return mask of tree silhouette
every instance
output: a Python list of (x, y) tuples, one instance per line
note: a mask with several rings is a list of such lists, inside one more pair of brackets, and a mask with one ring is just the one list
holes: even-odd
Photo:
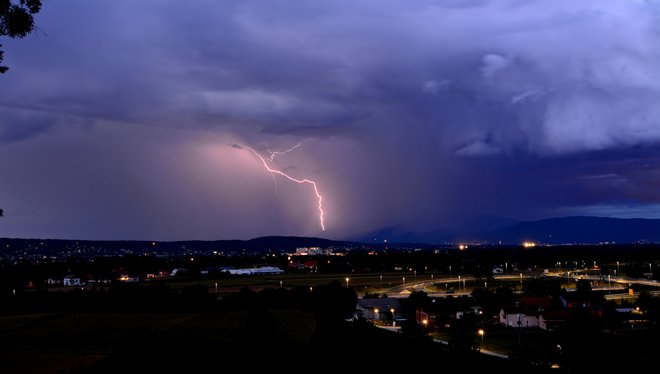
[(408, 297), (408, 298), (405, 302), (414, 318), (414, 313), (420, 308), (427, 306), (431, 301), (431, 299), (426, 292), (422, 291), (413, 291)]
[[(17, 1), (9, 0), (0, 0), (0, 36), (8, 36), (11, 38), (22, 38), (26, 36), (34, 30), (34, 15), (40, 11), (42, 5), (41, 0), (21, 0)], [(5, 73), (8, 69), (8, 67), (0, 65), (0, 74)], [(0, 49), (0, 64), (3, 59), (3, 51)]]
[(591, 293), (592, 291), (591, 281), (585, 279), (581, 279), (576, 282), (576, 292), (581, 293), (579, 294), (587, 295)]
[(476, 340), (477, 336), (477, 324), (476, 315), (471, 313), (466, 313), (454, 321), (452, 328), (453, 328), (453, 334), (449, 344), (450, 349), (461, 351), (476, 351), (478, 347), (478, 344)]

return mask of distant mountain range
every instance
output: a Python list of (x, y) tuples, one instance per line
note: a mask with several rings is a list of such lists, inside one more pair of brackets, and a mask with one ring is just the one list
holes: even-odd
[[(0, 256), (12, 256), (17, 257), (51, 255), (86, 256), (134, 253), (155, 253), (178, 256), (197, 254), (222, 252), (226, 254), (255, 253), (293, 251), (300, 247), (336, 248), (360, 245), (406, 244), (423, 245), (486, 244), (519, 245), (525, 241), (541, 244), (596, 244), (606, 242), (616, 244), (639, 243), (660, 243), (660, 219), (627, 219), (575, 216), (524, 222), (498, 217), (481, 217), (475, 221), (458, 221), (450, 228), (419, 232), (408, 230), (401, 226), (390, 226), (357, 238), (343, 241), (312, 237), (282, 236), (272, 236), (260, 237), (248, 240), (200, 240), (178, 241), (129, 241), (37, 239), (0, 238)], [(464, 223), (466, 227), (478, 228), (471, 231), (459, 229)]]
[(429, 244), (464, 243), (520, 244), (526, 241), (551, 244), (593, 244), (606, 242), (615, 243), (660, 243), (660, 219), (627, 219), (581, 216), (573, 216), (524, 222), (503, 219), (491, 222), (490, 228), (472, 230), (444, 229), (422, 232), (409, 231), (399, 226), (390, 226), (355, 239), (357, 241), (368, 243), (382, 242), (395, 243), (425, 243)]

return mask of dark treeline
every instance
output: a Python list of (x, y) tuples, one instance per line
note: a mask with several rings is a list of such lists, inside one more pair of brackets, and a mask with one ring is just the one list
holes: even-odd
[[(234, 327), (225, 332), (214, 330), (213, 321), (182, 332), (174, 337), (156, 327), (146, 325), (121, 332), (119, 339), (114, 340), (111, 354), (88, 369), (82, 368), (73, 372), (115, 372), (127, 367), (137, 370), (198, 372), (209, 366), (243, 364), (254, 370), (284, 367), (291, 371), (323, 368), (339, 370), (359, 370), (427, 369), (429, 361), (443, 363), (438, 367), (513, 372), (527, 372), (532, 369), (518, 360), (508, 361), (479, 354), (468, 348), (474, 341), (474, 321), (464, 320), (453, 328), (465, 330), (463, 343), (458, 339), (453, 350), (432, 343), (413, 317), (417, 308), (432, 301), (417, 293), (402, 302), (406, 319), (400, 333), (384, 332), (366, 321), (351, 319), (357, 298), (354, 290), (336, 282), (314, 287), (268, 287), (258, 291), (247, 287), (219, 298), (209, 290), (209, 279), (221, 279), (230, 275), (217, 271), (218, 267), (245, 267), (267, 264), (291, 271), (290, 262), (317, 260), (317, 273), (336, 274), (415, 272), (416, 276), (453, 272), (453, 276), (465, 274), (488, 278), (493, 268), (505, 266), (508, 272), (550, 268), (577, 269), (598, 265), (602, 274), (611, 274), (614, 270), (628, 276), (641, 277), (658, 268), (660, 247), (656, 245), (603, 246), (502, 247), (469, 246), (466, 250), (407, 246), (401, 247), (375, 246), (371, 248), (347, 251), (344, 256), (285, 256), (266, 252), (226, 256), (215, 255), (167, 256), (127, 253), (115, 256), (75, 256), (59, 259), (28, 255), (23, 259), (0, 260), (0, 316), (52, 314), (75, 318), (80, 315), (149, 315), (156, 319), (169, 314), (222, 318), (230, 312), (243, 316)], [(586, 316), (576, 315), (571, 329), (576, 335), (565, 334), (561, 341), (567, 360), (573, 357), (578, 364), (598, 358), (599, 352), (609, 352), (602, 342), (601, 326)], [(156, 280), (135, 284), (118, 282), (120, 272), (138, 276), (181, 267), (187, 267), (186, 286), (174, 288), (177, 282), (162, 283)], [(494, 292), (475, 291), (472, 296), (490, 316), (495, 315), (501, 305), (514, 301), (511, 289), (502, 288)], [(101, 286), (69, 287), (59, 291), (48, 286), (47, 279), (64, 277), (69, 274), (112, 280), (111, 284)], [(560, 292), (558, 280), (541, 282), (525, 281), (524, 292), (530, 295), (555, 295)], [(293, 311), (308, 324), (309, 334), (302, 340), (282, 315)], [(641, 306), (657, 321), (658, 300), (644, 295)], [(465, 298), (448, 298), (435, 303), (469, 303)], [(203, 276), (201, 271), (210, 267), (216, 270)], [(659, 271), (653, 271), (653, 277), (658, 278)], [(29, 338), (38, 341), (39, 336)]]
[[(337, 282), (312, 288), (265, 288), (259, 291), (246, 287), (219, 299), (203, 285), (194, 285), (175, 290), (161, 284), (145, 286), (124, 285), (112, 288), (76, 289), (59, 292), (33, 291), (5, 297), (0, 301), (4, 315), (64, 315), (74, 323), (82, 315), (91, 316), (124, 315), (148, 315), (155, 320), (164, 315), (176, 314), (186, 318), (205, 316), (210, 322), (176, 333), (146, 324), (124, 331), (112, 341), (113, 347), (109, 355), (89, 367), (78, 367), (73, 373), (107, 373), (120, 371), (199, 372), (208, 367), (245, 365), (247, 370), (267, 370), (280, 366), (288, 372), (309, 371), (311, 367), (333, 370), (391, 370), (395, 368), (417, 370), (427, 369), (430, 362), (447, 369), (458, 368), (480, 370), (498, 368), (512, 372), (529, 372), (530, 368), (516, 363), (482, 355), (470, 350), (450, 350), (432, 341), (415, 321), (414, 312), (426, 299), (424, 295), (414, 295), (402, 302), (407, 320), (400, 333), (381, 330), (367, 321), (354, 317), (357, 296), (352, 288), (347, 288)], [(230, 330), (219, 335), (213, 321), (236, 314), (243, 316)], [(300, 319), (308, 321), (309, 335), (304, 335), (287, 325)], [(30, 336), (32, 344), (38, 345), (39, 336)], [(45, 332), (47, 322), (40, 322)], [(283, 314), (294, 316), (282, 319)]]
[[(98, 288), (72, 288), (65, 291), (40, 290), (20, 292), (2, 297), (0, 309), (5, 316), (34, 315), (62, 315), (74, 322), (82, 315), (97, 316), (102, 321), (108, 315), (146, 315), (155, 320), (174, 314), (185, 318), (201, 318), (209, 321), (175, 334), (156, 325), (145, 324), (123, 331), (112, 341), (113, 347), (109, 355), (91, 366), (78, 368), (73, 373), (109, 373), (128, 368), (132, 371), (153, 370), (164, 372), (197, 372), (214, 365), (248, 365), (251, 370), (267, 370), (273, 367), (286, 367), (286, 372), (308, 371), (310, 366), (336, 370), (391, 370), (395, 368), (414, 370), (426, 369), (431, 362), (444, 369), (483, 370), (503, 370), (507, 372), (543, 372), (548, 368), (529, 366), (537, 353), (525, 350), (525, 344), (521, 345), (518, 360), (504, 360), (482, 355), (475, 351), (476, 329), (487, 325), (489, 333), (506, 329), (489, 320), (501, 306), (514, 304), (517, 297), (509, 287), (502, 287), (490, 291), (475, 289), (471, 296), (450, 297), (433, 299), (423, 292), (417, 291), (400, 300), (404, 319), (399, 333), (384, 331), (354, 316), (357, 297), (353, 289), (336, 282), (313, 287), (274, 287), (257, 290), (245, 287), (238, 292), (224, 294), (219, 299), (206, 285), (198, 284), (176, 289), (156, 282), (148, 285), (124, 284), (118, 287)], [(617, 351), (622, 345), (611, 345), (601, 331), (615, 328), (617, 321), (608, 321), (610, 306), (606, 305), (601, 319), (577, 310), (570, 315), (568, 328), (556, 333), (557, 343), (561, 345), (565, 368), (607, 368), (612, 359), (620, 358), (626, 365), (629, 358)], [(431, 307), (450, 312), (468, 309), (472, 305), (480, 305), (484, 312), (483, 316), (472, 314), (458, 320), (447, 319), (454, 336), (449, 347), (434, 343), (416, 321), (415, 312)], [(563, 292), (556, 279), (532, 279), (524, 282), (524, 296), (556, 296)], [(657, 321), (658, 299), (650, 297), (646, 291), (636, 303)], [(218, 332), (214, 325), (227, 316), (241, 316), (228, 331)], [(652, 336), (636, 335), (629, 346), (639, 350), (649, 346)], [(291, 321), (307, 320), (308, 333), (302, 333), (290, 327)], [(577, 291), (602, 301), (603, 294), (593, 292), (586, 284)], [(40, 338), (37, 334), (29, 340), (37, 345)], [(40, 319), (44, 331), (49, 331), (44, 320)], [(615, 339), (633, 339), (618, 334)]]

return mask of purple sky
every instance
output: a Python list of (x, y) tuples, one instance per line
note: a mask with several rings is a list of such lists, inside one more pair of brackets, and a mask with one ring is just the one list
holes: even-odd
[[(660, 218), (660, 2), (656, 0), (447, 0), (219, 1), (47, 0), (36, 20), (39, 30), (22, 40), (2, 40), (8, 72), (0, 77), (0, 205), (6, 216), (0, 219), (0, 237), (175, 240), (196, 239), (245, 239), (265, 235), (298, 235), (345, 239), (394, 224), (422, 231), (451, 226), (458, 216), (494, 215), (524, 220), (570, 215)], [(252, 148), (264, 158), (300, 143), (299, 147), (269, 164), (295, 178), (314, 180), (323, 198), (326, 231), (321, 230), (316, 196), (310, 184), (298, 184), (268, 172)]]

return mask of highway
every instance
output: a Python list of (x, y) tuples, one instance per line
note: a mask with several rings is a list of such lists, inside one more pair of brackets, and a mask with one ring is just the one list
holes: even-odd
[[(385, 294), (389, 297), (401, 298), (408, 297), (409, 294), (415, 291), (421, 291), (425, 292), (432, 297), (439, 297), (469, 295), (475, 286), (475, 278), (471, 276), (465, 276), (462, 275), (454, 277), (440, 278), (428, 280), (410, 281), (392, 287), (380, 289), (378, 293)], [(606, 277), (581, 275), (579, 278), (573, 277), (568, 278), (572, 281), (579, 279), (586, 279), (596, 282), (608, 283), (608, 286), (598, 287), (594, 287), (593, 290), (618, 291), (626, 289), (626, 286), (641, 285), (660, 288), (660, 283), (655, 280), (621, 277)], [(552, 272), (545, 274), (526, 274), (522, 273), (514, 274), (501, 274), (492, 276), (494, 280), (511, 280), (523, 282), (526, 279), (547, 277), (564, 278), (566, 273)], [(442, 284), (443, 282), (447, 289), (443, 291), (437, 291), (437, 284)], [(627, 294), (616, 293), (620, 297)]]

